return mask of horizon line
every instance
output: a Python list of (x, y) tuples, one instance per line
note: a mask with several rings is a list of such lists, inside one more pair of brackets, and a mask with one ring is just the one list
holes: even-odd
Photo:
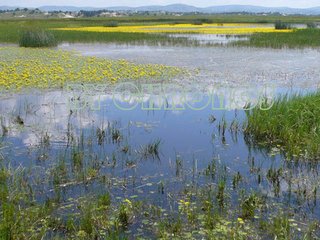
[(150, 5), (132, 6), (124, 5), (116, 5), (100, 7), (98, 6), (86, 6), (66, 5), (59, 5), (61, 4), (55, 5), (43, 5), (35, 7), (8, 5), (0, 5), (0, 7), (22, 8), (31, 8), (52, 7), (65, 7), (86, 8), (91, 8), (104, 9), (117, 7), (120, 8), (120, 7), (127, 8), (136, 8), (154, 6), (158, 6), (163, 7), (175, 5), (181, 5), (193, 7), (197, 8), (202, 9), (213, 7), (230, 6), (248, 6), (252, 7), (273, 8), (282, 8), (301, 9), (305, 9), (316, 8), (320, 7), (320, 4), (319, 6), (309, 7), (300, 7), (280, 6), (267, 6), (259, 5), (243, 4), (239, 4), (211, 5), (205, 7), (201, 7), (193, 5), (186, 4), (180, 3), (171, 3), (173, 4), (160, 5), (156, 4)]

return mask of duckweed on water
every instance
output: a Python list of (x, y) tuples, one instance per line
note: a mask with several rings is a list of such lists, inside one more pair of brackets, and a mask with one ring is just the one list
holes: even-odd
[(136, 64), (123, 60), (110, 60), (91, 57), (78, 56), (74, 53), (59, 50), (45, 49), (31, 49), (11, 47), (0, 48), (0, 87), (9, 90), (20, 90), (24, 88), (35, 88), (42, 89), (63, 87), (67, 83), (115, 83), (119, 81), (130, 80), (130, 81), (139, 80), (152, 80), (159, 79), (166, 80), (174, 77), (180, 74), (186, 73), (186, 70), (179, 68), (161, 65), (147, 64)]

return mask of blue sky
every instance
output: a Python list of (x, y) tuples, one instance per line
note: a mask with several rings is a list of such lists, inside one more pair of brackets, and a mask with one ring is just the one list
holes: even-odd
[(245, 5), (271, 6), (274, 7), (285, 6), (302, 8), (320, 6), (320, 0), (215, 0), (211, 1), (207, 0), (199, 0), (195, 1), (189, 0), (106, 0), (53, 0), (0, 0), (0, 5), (16, 6), (31, 7), (36, 7), (46, 5), (56, 5), (89, 6), (99, 7), (118, 6), (132, 6), (155, 5), (164, 5), (176, 3), (182, 3), (202, 7), (218, 5), (238, 4)]

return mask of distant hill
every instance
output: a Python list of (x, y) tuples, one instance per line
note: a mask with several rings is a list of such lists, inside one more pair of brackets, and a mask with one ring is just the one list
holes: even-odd
[(13, 10), (17, 8), (18, 7), (6, 6), (0, 6), (0, 10)]
[(240, 12), (261, 13), (273, 13), (278, 12), (284, 14), (295, 14), (316, 15), (320, 15), (320, 7), (310, 8), (301, 8), (279, 7), (264, 7), (248, 5), (226, 5), (222, 6), (216, 6), (205, 8), (203, 8), (203, 12), (210, 13), (221, 13), (236, 12)]
[(102, 8), (88, 7), (83, 7), (67, 6), (42, 6), (38, 8), (42, 11), (48, 11), (46, 12), (55, 11), (62, 11), (66, 12), (67, 11), (76, 12), (82, 10), (92, 11), (96, 10), (100, 10)]
[[(128, 7), (124, 6), (110, 7), (101, 8), (91, 7), (60, 6), (45, 6), (39, 7), (40, 10), (45, 11), (71, 11), (73, 12), (82, 10), (91, 11), (100, 10), (107, 9), (105, 10), (124, 11), (151, 11), (157, 12), (161, 11), (166, 12), (189, 13), (195, 12), (204, 13), (228, 13), (237, 12), (260, 13), (272, 13), (293, 14), (316, 15), (320, 15), (320, 7), (308, 8), (301, 8), (279, 7), (266, 7), (247, 5), (230, 5), (216, 6), (201, 8), (183, 4), (172, 4), (164, 6), (155, 5), (136, 7)], [(17, 7), (4, 6), (0, 6), (0, 10), (10, 9), (14, 9)]]
[(183, 4), (173, 4), (164, 6), (156, 5), (136, 7), (128, 7), (124, 6), (112, 7), (99, 8), (89, 7), (84, 7), (62, 6), (44, 6), (39, 9), (47, 11), (60, 10), (65, 11), (96, 10), (100, 10), (105, 9), (117, 11), (156, 11), (173, 12), (190, 13), (194, 12), (207, 13), (223, 13), (238, 12), (261, 13), (270, 13), (278, 12), (284, 14), (295, 14), (316, 15), (320, 15), (320, 7), (302, 9), (304, 8), (274, 7), (266, 7), (247, 5), (232, 5), (216, 6), (201, 8)]
[(182, 4), (171, 4), (173, 5), (161, 6), (144, 6), (135, 8), (132, 10), (141, 11), (156, 11), (175, 12), (202, 12), (203, 9), (188, 5)]

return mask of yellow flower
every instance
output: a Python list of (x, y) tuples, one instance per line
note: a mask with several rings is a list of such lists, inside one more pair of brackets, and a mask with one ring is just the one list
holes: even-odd
[(244, 224), (244, 220), (241, 218), (239, 218), (237, 219), (239, 224)]
[(97, 32), (117, 32), (140, 33), (183, 33), (206, 34), (236, 34), (236, 35), (257, 33), (268, 32), (292, 32), (292, 29), (286, 30), (277, 30), (272, 26), (261, 24), (244, 24), (240, 23), (238, 24), (205, 24), (201, 25), (185, 24), (162, 24), (146, 26), (140, 25), (130, 26), (108, 27), (97, 26), (91, 27), (64, 28), (55, 28), (52, 30), (74, 31)]
[(43, 88), (52, 87), (60, 87), (64, 85), (68, 82), (101, 82), (102, 80), (114, 82), (127, 79), (133, 80), (157, 77), (170, 76), (174, 77), (179, 74), (187, 74), (186, 70), (179, 68), (160, 65), (142, 64), (134, 64), (124, 60), (111, 60), (101, 59), (94, 57), (89, 57), (77, 56), (72, 53), (59, 50), (39, 49), (28, 49), (13, 47), (0, 48), (0, 87), (9, 88), (19, 86), (19, 90), (25, 87)]

